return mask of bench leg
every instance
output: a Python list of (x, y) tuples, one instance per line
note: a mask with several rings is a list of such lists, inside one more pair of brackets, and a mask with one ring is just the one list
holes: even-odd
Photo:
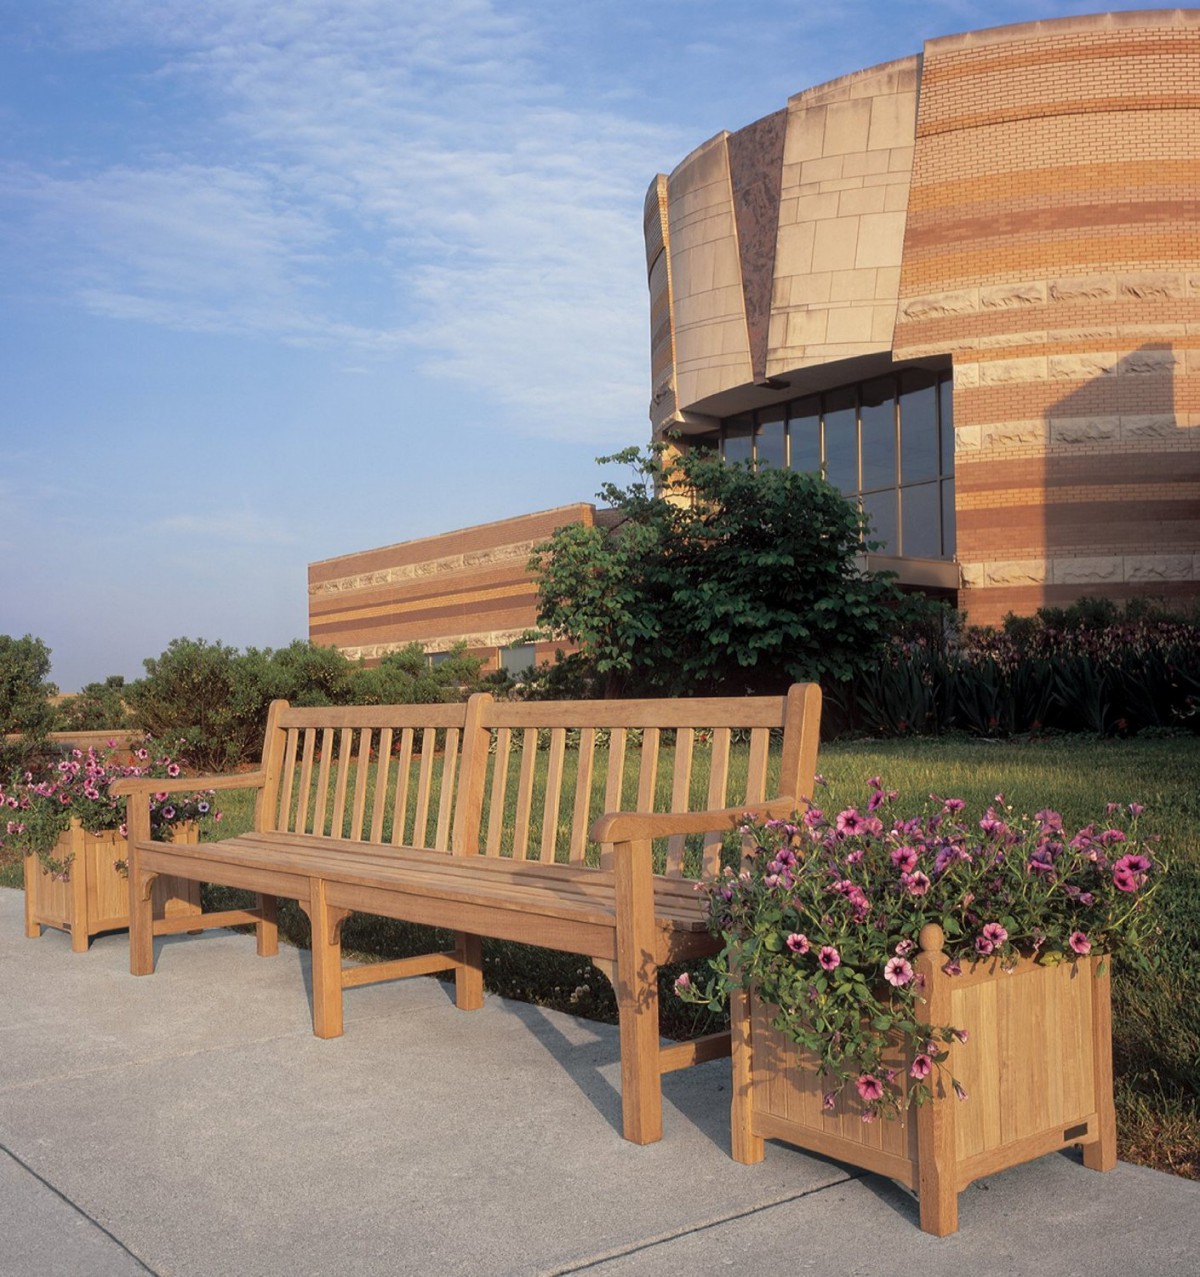
[(153, 927), (153, 887), (158, 874), (143, 874), (139, 868), (135, 857), (130, 856), (128, 869), (130, 904), (130, 971), (134, 976), (152, 975), (154, 970)]
[(482, 948), (480, 936), (465, 933), (456, 933), (456, 956), (458, 964), (455, 970), (456, 1006), (463, 1010), (479, 1010), (483, 1004)]
[(310, 894), (307, 906), (301, 902), (311, 921), (313, 1024), (315, 1036), (325, 1039), (341, 1036), (343, 1032), (341, 925), (347, 915), (346, 911), (332, 910), (327, 903), (325, 882), (314, 878), (310, 883)]
[(653, 886), (650, 843), (621, 844), (615, 851), (617, 945), (616, 982), (620, 1035), (623, 1132), (625, 1139), (638, 1144), (648, 1144), (662, 1138), (662, 1107), (659, 1047), (658, 978), (655, 939)]
[(265, 957), (278, 955), (277, 897), (271, 895), (259, 894), (259, 906), (262, 916), (256, 927), (257, 955)]

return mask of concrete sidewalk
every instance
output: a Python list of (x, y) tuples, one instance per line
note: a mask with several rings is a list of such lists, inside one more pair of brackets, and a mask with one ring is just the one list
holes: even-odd
[(284, 947), (277, 959), (256, 959), (252, 938), (222, 931), (158, 942), (157, 975), (131, 978), (124, 934), (103, 937), (77, 956), (61, 932), (25, 939), (20, 892), (0, 891), (0, 1274), (196, 1277), (331, 1274), (598, 1274), (619, 1277), (675, 1271), (937, 1276), (968, 1273), (1105, 1277), (1194, 1273), (1200, 1270), (1200, 1185), (1124, 1164), (1107, 1176), (1088, 1172), (1074, 1156), (1056, 1154), (979, 1183), (961, 1195), (959, 1233), (940, 1241), (918, 1231), (913, 1197), (887, 1181), (772, 1143), (761, 1166), (743, 1167), (729, 1159), (729, 1065), (719, 1061), (665, 1078), (665, 1139), (642, 1149), (621, 1140), (616, 1028), (489, 997), (482, 1012), (460, 1014), (440, 982), (420, 979), (348, 992), (345, 1037), (324, 1043), (310, 1034), (308, 954)]

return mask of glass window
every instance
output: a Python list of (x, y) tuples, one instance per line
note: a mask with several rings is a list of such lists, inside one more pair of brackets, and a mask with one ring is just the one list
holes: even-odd
[(862, 487), (864, 491), (895, 486), (897, 482), (896, 449), (895, 387), (891, 377), (865, 383), (862, 387), (860, 415), (861, 421)]
[(905, 556), (925, 558), (938, 558), (942, 554), (940, 528), (940, 500), (939, 485), (935, 482), (903, 487), (900, 496), (902, 511), (902, 534), (899, 551)]
[(942, 378), (939, 384), (940, 435), (941, 443), (941, 474), (946, 475), (954, 474), (954, 435), (952, 394), (953, 384), (952, 377), (947, 376)]
[(856, 394), (853, 387), (828, 393), (825, 397), (824, 426), (824, 459), (826, 480), (843, 493), (850, 494), (858, 492), (858, 459), (856, 413)]
[(867, 541), (880, 543), (874, 552), (885, 554), (898, 554), (897, 537), (897, 491), (893, 489), (866, 494), (862, 498), (863, 510), (869, 522), (866, 537)]
[(500, 649), (500, 668), (510, 675), (517, 675), (529, 669), (535, 665), (535, 649), (533, 644), (515, 644), (507, 648)]
[(788, 427), (789, 441), (790, 467), (798, 471), (820, 473), (821, 467), (820, 436), (820, 407), (818, 398), (814, 397), (792, 404)]
[(786, 410), (783, 406), (758, 413), (755, 452), (757, 464), (761, 467), (767, 465), (783, 468), (787, 463), (787, 442), (785, 424)]
[(428, 659), (430, 667), (435, 667), (450, 659), (452, 653), (443, 651), (443, 652), (428, 653)]
[(912, 368), (763, 410), (724, 420), (720, 433), (722, 453), (730, 461), (753, 460), (757, 466), (787, 466), (799, 472), (819, 473), (844, 495), (857, 499), (870, 524), (868, 539), (880, 543), (881, 552), (920, 558), (954, 558), (955, 526), (953, 471), (953, 375)]
[(942, 556), (946, 558), (952, 558), (956, 551), (956, 529), (954, 483), (953, 479), (942, 480), (941, 487), (942, 499), (941, 503), (942, 511)]
[(938, 392), (937, 379), (933, 375), (918, 371), (904, 374), (901, 381), (900, 411), (901, 463), (900, 481), (904, 485), (936, 479), (939, 474), (938, 431)]

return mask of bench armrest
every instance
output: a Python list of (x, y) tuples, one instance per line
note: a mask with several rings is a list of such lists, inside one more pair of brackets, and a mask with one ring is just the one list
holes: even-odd
[(593, 822), (591, 838), (599, 843), (616, 843), (670, 836), (730, 830), (743, 823), (748, 814), (757, 819), (786, 818), (807, 804), (791, 796), (733, 807), (686, 813), (649, 813), (619, 812), (607, 813)]
[(182, 776), (173, 778), (129, 777), (118, 779), (110, 784), (109, 793), (114, 796), (128, 796), (168, 792), (262, 788), (266, 780), (265, 772), (260, 770), (241, 774), (208, 776)]

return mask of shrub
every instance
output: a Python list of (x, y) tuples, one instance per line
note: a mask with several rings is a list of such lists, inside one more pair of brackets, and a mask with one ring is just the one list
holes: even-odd
[[(0, 634), (0, 775), (40, 754), (53, 722), (53, 711), (50, 699), (58, 690), (49, 680), (51, 651), (42, 640), (27, 634), (19, 639)], [(8, 734), (21, 734), (24, 739), (18, 742), (6, 742), (3, 737)]]

